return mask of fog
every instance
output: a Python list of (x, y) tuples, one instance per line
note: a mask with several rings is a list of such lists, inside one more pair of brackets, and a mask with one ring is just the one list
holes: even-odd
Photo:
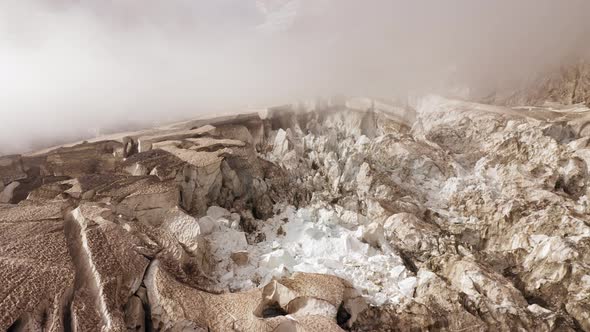
[(590, 39), (590, 2), (586, 0), (485, 0), (410, 1), (388, 0), (98, 0), (0, 0), (0, 154), (21, 152), (63, 141), (92, 136), (105, 131), (179, 120), (201, 114), (243, 109), (337, 94), (388, 98), (426, 92), (446, 93), (461, 86), (481, 92), (514, 86), (546, 69), (560, 64), (581, 52)]

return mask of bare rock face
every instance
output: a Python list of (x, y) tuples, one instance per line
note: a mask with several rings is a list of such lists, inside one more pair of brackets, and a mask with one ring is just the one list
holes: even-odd
[(549, 102), (563, 105), (580, 104), (590, 105), (590, 63), (586, 60), (582, 59), (568, 64), (548, 74), (544, 75), (524, 89), (515, 93), (508, 97), (500, 98), (498, 101), (514, 105), (537, 105)]
[[(418, 100), (411, 107), (384, 100), (338, 99), (289, 105), (249, 113), (192, 121), (50, 149), (27, 155), (0, 157), (0, 239), (0, 329), (39, 331), (561, 331), (590, 331), (590, 263), (589, 110), (581, 106), (500, 107), (428, 96)], [(576, 103), (584, 83), (579, 79), (576, 88), (557, 95), (577, 94), (562, 103)]]

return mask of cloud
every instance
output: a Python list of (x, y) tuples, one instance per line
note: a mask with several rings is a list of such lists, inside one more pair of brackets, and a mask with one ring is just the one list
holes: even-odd
[(590, 8), (588, 1), (576, 0), (560, 2), (548, 0), (492, 1), (449, 0), (445, 1), (357, 0), (178, 0), (76, 1), (8, 0), (0, 3), (0, 154), (21, 151), (93, 134), (97, 128), (116, 129), (177, 120), (204, 113), (258, 106), (324, 95), (340, 94), (388, 97), (403, 95), (409, 91), (440, 91), (459, 84), (481, 91), (516, 83), (580, 51), (590, 30), (586, 14)]

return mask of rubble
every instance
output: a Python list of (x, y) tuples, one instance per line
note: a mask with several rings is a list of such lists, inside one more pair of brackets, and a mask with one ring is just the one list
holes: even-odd
[(0, 156), (0, 272), (4, 286), (0, 288), (0, 329), (21, 330), (190, 331), (405, 331), (409, 330), (476, 331), (590, 331), (590, 215), (588, 109), (581, 106), (559, 107), (549, 105), (526, 108), (489, 105), (429, 96), (407, 103), (361, 98), (294, 104), (252, 112), (184, 122), (148, 130), (115, 135), (20, 156)]

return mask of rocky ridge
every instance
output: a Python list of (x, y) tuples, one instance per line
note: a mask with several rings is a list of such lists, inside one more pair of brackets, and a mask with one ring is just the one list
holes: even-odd
[(419, 330), (466, 331), (590, 331), (590, 231), (588, 175), (590, 110), (582, 106), (501, 107), (428, 96), (410, 106), (365, 98), (288, 105), (249, 113), (184, 122), (150, 130), (111, 136), (29, 154), (0, 157), (0, 257), (3, 285), (0, 289), (0, 329), (65, 331), (302, 331), (396, 331)]
[(587, 56), (578, 59), (569, 61), (565, 64), (558, 68), (553, 69), (540, 75), (535, 79), (526, 83), (519, 89), (508, 91), (498, 91), (482, 100), (499, 104), (516, 106), (523, 105), (548, 105), (554, 108), (558, 108), (562, 105), (584, 104), (590, 107), (590, 63)]

